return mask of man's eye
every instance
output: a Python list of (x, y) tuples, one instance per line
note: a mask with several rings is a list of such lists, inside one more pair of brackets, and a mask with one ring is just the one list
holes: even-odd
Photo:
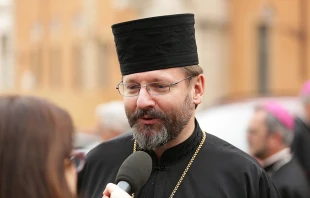
[(155, 83), (151, 85), (153, 88), (160, 89), (164, 89), (168, 87), (168, 85), (166, 84), (159, 83)]
[(136, 84), (129, 84), (131, 85), (127, 85), (126, 88), (127, 89), (132, 90), (141, 88), (140, 87), (140, 86)]
[(150, 83), (149, 86), (151, 89), (159, 90), (161, 89), (165, 89), (170, 85), (168, 85), (165, 83)]

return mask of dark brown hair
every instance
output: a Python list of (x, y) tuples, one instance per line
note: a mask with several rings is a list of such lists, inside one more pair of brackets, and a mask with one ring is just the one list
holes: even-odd
[(73, 197), (66, 180), (64, 160), (69, 157), (72, 149), (72, 137), (74, 129), (71, 118), (66, 111), (47, 101), (36, 97), (24, 96), (1, 96), (0, 99), (0, 191), (0, 198), (68, 198)]

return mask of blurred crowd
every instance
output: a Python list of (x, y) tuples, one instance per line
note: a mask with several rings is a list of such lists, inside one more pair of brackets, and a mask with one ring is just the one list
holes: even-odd
[[(40, 98), (23, 96), (1, 96), (0, 101), (0, 152), (1, 181), (0, 190), (0, 197), (9, 197), (6, 195), (13, 195), (19, 197), (19, 192), (25, 191), (9, 191), (13, 189), (6, 189), (6, 183), (22, 184), (27, 182), (27, 194), (23, 197), (31, 197), (33, 192), (41, 188), (40, 192), (43, 198), (47, 192), (54, 197), (60, 197), (57, 193), (66, 194), (67, 198), (75, 194), (76, 171), (83, 169), (84, 156), (93, 148), (105, 141), (131, 131), (127, 120), (123, 101), (113, 101), (99, 105), (94, 111), (97, 119), (97, 124), (92, 132), (75, 132), (70, 116), (67, 112), (50, 102)], [(282, 193), (295, 192), (308, 193), (310, 188), (310, 93), (310, 79), (302, 86), (299, 97), (303, 110), (300, 115), (293, 115), (282, 105), (273, 100), (258, 103), (255, 108), (248, 124), (247, 137), (249, 149), (248, 153), (256, 159), (270, 176)], [(48, 181), (52, 190), (42, 185), (42, 179)], [(65, 167), (65, 175), (62, 174), (62, 167), (59, 163), (64, 163), (59, 159), (64, 159)], [(29, 174), (29, 180), (24, 181), (20, 174)], [(31, 163), (33, 158), (37, 161), (35, 168)], [(293, 195), (286, 195), (285, 197), (298, 197)], [(13, 164), (10, 158), (16, 159)], [(48, 152), (52, 149), (58, 152)], [(28, 169), (25, 173), (21, 169)], [(66, 181), (70, 185), (63, 185)], [(27, 154), (24, 152), (27, 147)], [(48, 171), (41, 171), (47, 169)]]
[(126, 115), (123, 102), (118, 100), (112, 101), (98, 105), (95, 110), (96, 126), (89, 132), (77, 132), (75, 136), (74, 143), (75, 149), (86, 153), (93, 148), (102, 142), (109, 140), (117, 136), (130, 131), (130, 127)]

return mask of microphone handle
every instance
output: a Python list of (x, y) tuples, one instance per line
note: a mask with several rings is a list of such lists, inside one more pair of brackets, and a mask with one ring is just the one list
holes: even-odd
[(119, 181), (117, 185), (119, 187), (123, 190), (129, 194), (131, 193), (131, 189), (130, 184), (125, 181)]

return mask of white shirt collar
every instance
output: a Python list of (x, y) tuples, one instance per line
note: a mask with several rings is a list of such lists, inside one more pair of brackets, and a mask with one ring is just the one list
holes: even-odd
[(290, 148), (285, 148), (269, 157), (262, 162), (262, 166), (265, 167), (266, 167), (278, 161), (288, 155), (290, 155), (291, 151)]

